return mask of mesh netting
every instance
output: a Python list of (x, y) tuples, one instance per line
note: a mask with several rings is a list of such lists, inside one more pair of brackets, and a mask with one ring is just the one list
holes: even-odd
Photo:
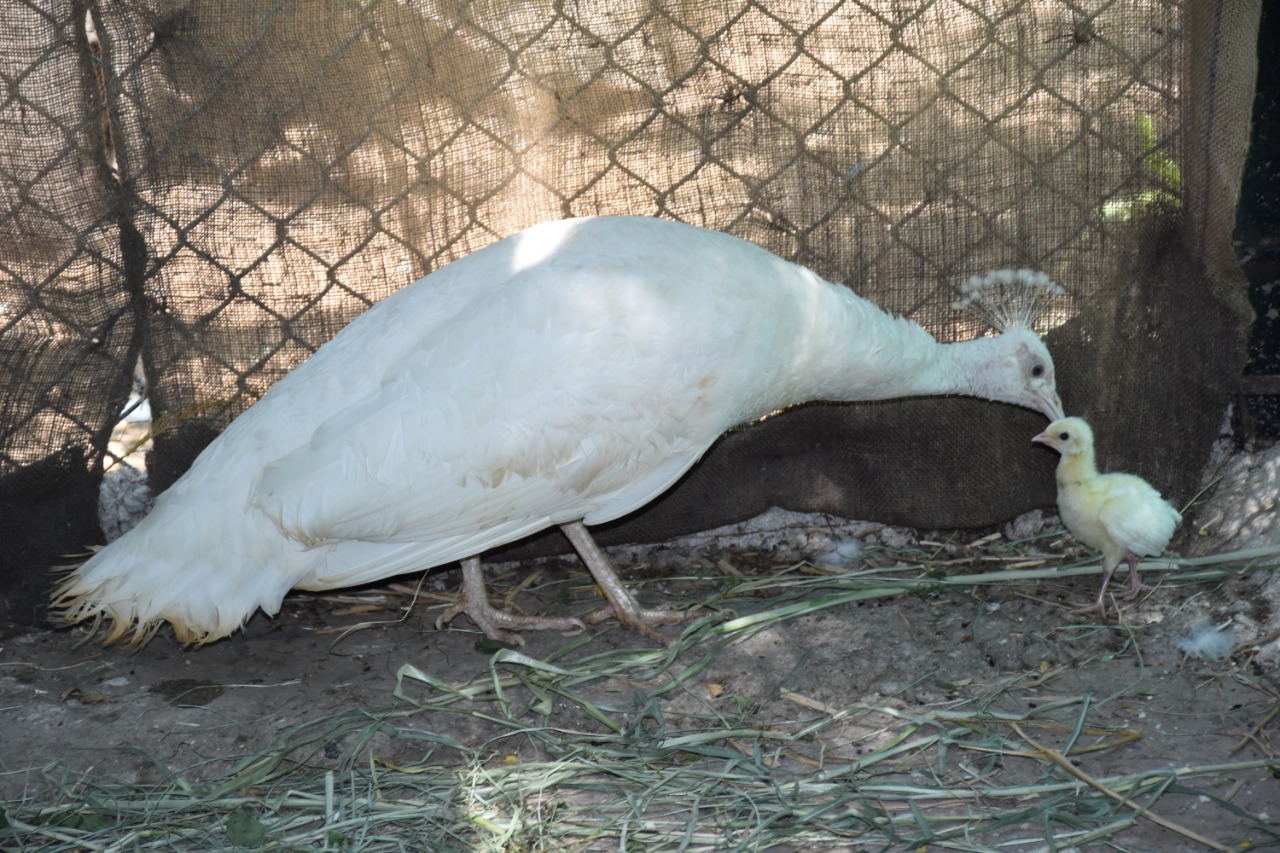
[[(21, 556), (5, 559), (6, 585), (44, 591), (47, 564), (96, 540), (92, 507), (108, 434), (141, 357), (157, 432), (148, 467), (153, 487), (166, 487), (235, 415), (369, 304), (440, 265), (540, 220), (623, 212), (668, 217), (741, 235), (920, 322), (945, 341), (978, 334), (977, 322), (950, 309), (954, 285), (972, 273), (1011, 266), (1047, 269), (1071, 294), (1046, 324), (1067, 409), (1096, 422), (1103, 465), (1141, 472), (1177, 499), (1188, 497), (1240, 371), (1248, 309), (1229, 245), (1253, 85), (1257, 3), (1172, 3), (1167, 0), (997, 2), (801, 0), (577, 3), (199, 0), (90, 4), (29, 0), (0, 10), (0, 264), (0, 324), (7, 384), (0, 423), (0, 478), (10, 536), (24, 542)], [(603, 541), (648, 540), (737, 520), (773, 505), (933, 527), (985, 525), (1053, 501), (1052, 455), (1027, 443), (1044, 424), (1036, 414), (961, 399), (807, 408), (728, 435), (687, 479), (649, 510), (606, 531)], [(56, 504), (57, 530), (23, 520)]]

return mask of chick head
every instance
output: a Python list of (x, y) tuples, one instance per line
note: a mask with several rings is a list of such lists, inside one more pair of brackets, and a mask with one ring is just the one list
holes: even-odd
[(1033, 437), (1031, 441), (1042, 443), (1056, 450), (1064, 456), (1078, 455), (1093, 446), (1093, 433), (1087, 422), (1078, 417), (1066, 417), (1054, 421), (1041, 433)]

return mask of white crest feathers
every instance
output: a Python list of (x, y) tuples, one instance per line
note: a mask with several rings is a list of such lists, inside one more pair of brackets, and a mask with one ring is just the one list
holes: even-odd
[(972, 309), (997, 331), (1004, 332), (1014, 327), (1030, 328), (1050, 304), (1066, 292), (1044, 272), (1027, 269), (1003, 269), (971, 277), (960, 286), (961, 298), (951, 306), (957, 310)]

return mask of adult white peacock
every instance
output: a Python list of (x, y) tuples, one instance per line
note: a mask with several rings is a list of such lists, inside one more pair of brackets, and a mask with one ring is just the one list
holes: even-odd
[[(1034, 408), (1052, 419), (1062, 414), (1049, 353), (1028, 324), (1039, 295), (1056, 288), (1043, 274), (1005, 273), (970, 282), (965, 302), (989, 309), (984, 293), (1026, 309), (992, 315), (1005, 334), (942, 346), (915, 322), (891, 316), (847, 289), (731, 235), (653, 218), (601, 216), (540, 224), (443, 267), (370, 308), (237, 418), (197, 459), (138, 526), (75, 569), (55, 595), (56, 618), (65, 623), (107, 617), (109, 642), (130, 634), (141, 644), (166, 620), (183, 644), (208, 642), (236, 631), (259, 608), (274, 615), (290, 588), (320, 590), (353, 585), (462, 560), (464, 592), (439, 623), (465, 612), (490, 637), (513, 641), (512, 628), (574, 628), (612, 616), (656, 641), (665, 639), (652, 625), (686, 618), (682, 612), (639, 609), (583, 526), (612, 520), (641, 507), (668, 488), (729, 428), (801, 402), (870, 400), (922, 395), (962, 394)], [(554, 525), (561, 525), (605, 594), (610, 606), (581, 620), (510, 615), (489, 605), (478, 554)]]

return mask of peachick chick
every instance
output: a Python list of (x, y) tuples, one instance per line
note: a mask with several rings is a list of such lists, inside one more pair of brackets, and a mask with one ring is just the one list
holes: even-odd
[(1081, 541), (1102, 552), (1104, 573), (1102, 588), (1095, 604), (1081, 612), (1105, 612), (1105, 594), (1111, 578), (1122, 559), (1128, 561), (1130, 582), (1122, 597), (1133, 598), (1144, 588), (1137, 574), (1137, 556), (1160, 556), (1168, 544), (1182, 517), (1156, 490), (1138, 476), (1122, 473), (1099, 473), (1096, 468), (1093, 433), (1088, 424), (1078, 416), (1056, 420), (1032, 440), (1049, 446), (1062, 454), (1056, 473), (1059, 513), (1067, 529)]

